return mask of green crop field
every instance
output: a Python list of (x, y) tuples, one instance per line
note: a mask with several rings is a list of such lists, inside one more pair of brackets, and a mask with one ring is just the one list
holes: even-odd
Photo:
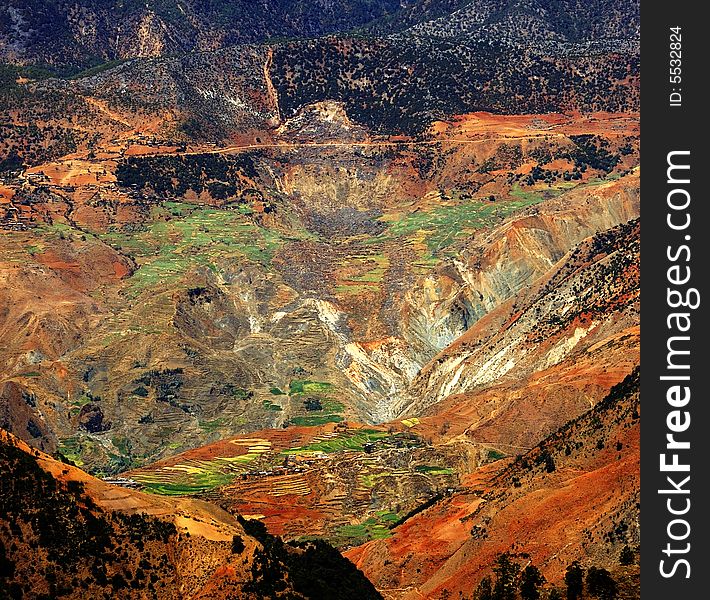
[[(514, 200), (494, 202), (478, 200), (460, 200), (455, 203), (442, 204), (430, 210), (412, 212), (403, 216), (386, 216), (382, 219), (388, 223), (388, 230), (376, 239), (381, 241), (396, 240), (421, 240), (428, 250), (421, 258), (421, 266), (425, 268), (436, 263), (436, 258), (446, 253), (450, 246), (479, 229), (490, 227), (495, 225), (507, 217), (527, 207), (543, 201), (546, 196), (538, 191), (523, 191), (517, 186), (510, 192)], [(547, 197), (563, 190), (551, 190), (546, 193)]]
[(306, 380), (294, 380), (290, 382), (289, 389), (289, 395), (326, 393), (333, 388), (332, 384), (325, 382), (321, 382)]
[(415, 467), (415, 471), (422, 473), (433, 475), (450, 475), (454, 473), (453, 469), (444, 467), (428, 465), (419, 465)]
[(132, 256), (140, 266), (130, 279), (129, 294), (134, 297), (159, 284), (172, 283), (179, 280), (194, 267), (202, 265), (214, 269), (219, 260), (228, 257), (245, 259), (265, 266), (269, 265), (275, 253), (285, 243), (279, 233), (256, 225), (241, 211), (224, 210), (173, 202), (165, 204), (170, 220), (155, 220), (140, 231), (113, 230), (99, 235), (102, 240)]
[(296, 454), (304, 452), (317, 452), (332, 453), (346, 451), (364, 451), (364, 445), (389, 437), (386, 432), (368, 429), (362, 429), (360, 430), (344, 432), (335, 436), (301, 447), (294, 448), (283, 451), (283, 454)]
[(274, 403), (269, 400), (263, 400), (262, 403), (263, 408), (270, 411), (279, 412), (283, 410), (282, 406)]
[(222, 418), (216, 418), (216, 419), (205, 421), (200, 421), (199, 424), (202, 429), (208, 432), (212, 432), (216, 431), (222, 427), (226, 424), (226, 419)]
[(336, 546), (351, 545), (359, 545), (371, 540), (384, 539), (392, 536), (390, 525), (400, 519), (397, 514), (386, 511), (380, 511), (358, 524), (341, 525), (335, 532), (330, 541)]
[(192, 495), (201, 493), (229, 483), (234, 479), (233, 475), (218, 473), (208, 473), (194, 479), (188, 483), (173, 482), (141, 481), (146, 491), (157, 494), (177, 496)]
[(507, 456), (506, 454), (497, 450), (491, 449), (488, 450), (487, 458), (492, 461), (499, 460)]
[(295, 416), (290, 419), (291, 423), (298, 426), (314, 426), (323, 425), (329, 423), (336, 423), (344, 421), (342, 415), (310, 415), (308, 416)]

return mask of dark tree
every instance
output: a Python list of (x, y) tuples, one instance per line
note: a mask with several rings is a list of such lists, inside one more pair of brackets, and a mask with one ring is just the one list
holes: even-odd
[(496, 575), (496, 579), (493, 596), (494, 600), (515, 600), (516, 596), (517, 583), (517, 579), (520, 573), (520, 565), (512, 561), (510, 554), (506, 552), (498, 557), (496, 565), (493, 569)]
[(581, 597), (583, 590), (584, 571), (576, 560), (570, 565), (568, 566), (564, 577), (567, 588), (567, 600), (577, 600)]
[(545, 579), (537, 567), (530, 565), (523, 570), (520, 583), (520, 592), (522, 600), (538, 600), (540, 597), (540, 592), (539, 587), (544, 584)]
[(635, 552), (627, 545), (625, 545), (620, 554), (619, 561), (621, 565), (626, 566), (634, 564), (635, 560)]
[(606, 569), (600, 568), (590, 567), (586, 579), (587, 589), (590, 595), (601, 600), (615, 600), (618, 592), (617, 586), (611, 575)]
[(243, 539), (240, 535), (234, 535), (232, 543), (232, 553), (236, 554), (240, 554), (245, 550), (245, 545)]
[(493, 596), (492, 583), (490, 576), (487, 576), (482, 579), (474, 593), (473, 600), (492, 600)]
[(553, 458), (549, 453), (546, 455), (545, 462), (545, 468), (548, 473), (552, 473), (556, 470), (556, 466)]

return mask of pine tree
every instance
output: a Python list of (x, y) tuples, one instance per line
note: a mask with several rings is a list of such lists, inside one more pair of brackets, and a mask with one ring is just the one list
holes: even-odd
[(621, 565), (626, 566), (634, 564), (635, 560), (635, 552), (627, 545), (625, 545), (622, 550), (620, 554), (619, 561)]
[(520, 592), (522, 600), (539, 600), (540, 596), (540, 592), (539, 588), (546, 580), (537, 567), (530, 565), (523, 570), (520, 585)]
[(516, 597), (517, 579), (520, 573), (520, 565), (512, 561), (509, 553), (506, 552), (498, 557), (496, 566), (493, 569), (496, 574), (496, 580), (493, 592), (493, 600), (515, 600)]
[(577, 600), (581, 597), (583, 590), (584, 571), (576, 560), (570, 565), (568, 566), (564, 577), (567, 588), (567, 600)]
[(615, 600), (618, 592), (617, 586), (611, 575), (606, 569), (600, 568), (590, 567), (586, 580), (587, 588), (590, 595), (601, 600)]
[(488, 575), (482, 579), (474, 593), (473, 600), (492, 600), (492, 584), (491, 579)]

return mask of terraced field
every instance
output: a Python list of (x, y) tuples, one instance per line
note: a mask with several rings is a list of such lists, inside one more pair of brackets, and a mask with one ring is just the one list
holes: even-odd
[(315, 437), (311, 443), (305, 446), (292, 448), (283, 451), (285, 455), (298, 455), (320, 453), (327, 454), (348, 451), (364, 452), (366, 446), (380, 440), (385, 440), (393, 436), (385, 432), (375, 429), (365, 429), (347, 430), (341, 433), (337, 432), (325, 434)]
[(252, 464), (271, 450), (272, 445), (270, 441), (258, 438), (232, 439), (229, 443), (242, 453), (230, 456), (218, 456), (211, 459), (189, 459), (161, 466), (151, 470), (134, 471), (130, 476), (133, 480), (143, 485), (147, 491), (164, 495), (192, 495), (202, 493), (231, 482), (235, 477), (248, 472), (253, 468)]
[(290, 381), (288, 395), (290, 403), (290, 417), (287, 424), (310, 427), (324, 425), (328, 423), (339, 423), (344, 420), (343, 413), (345, 406), (332, 396), (337, 393), (337, 387), (328, 382), (295, 379)]
[[(129, 472), (127, 476), (147, 491), (163, 495), (196, 495), (228, 507), (235, 512), (264, 520), (270, 530), (291, 539), (306, 539), (310, 536), (325, 537), (340, 547), (353, 546), (372, 539), (381, 539), (390, 535), (390, 527), (421, 502), (458, 481), (454, 469), (439, 467), (431, 458), (432, 449), (411, 431), (417, 424), (411, 422), (398, 430), (348, 426), (340, 424), (264, 431), (260, 435), (236, 438), (181, 455), (158, 464)], [(333, 389), (327, 383), (295, 379), (289, 388), (296, 395)]]
[(549, 194), (536, 191), (511, 192), (512, 200), (443, 199), (440, 195), (436, 201), (430, 200), (431, 206), (404, 213), (392, 213), (382, 217), (388, 226), (387, 230), (376, 240), (380, 242), (395, 241), (414, 245), (420, 255), (422, 267), (431, 266), (440, 259), (451, 254), (451, 247), (458, 241), (464, 239), (477, 230), (493, 226), (512, 214), (530, 206), (543, 202)]
[(219, 262), (228, 258), (253, 262), (265, 267), (269, 265), (275, 253), (286, 242), (276, 230), (258, 226), (250, 217), (251, 210), (240, 205), (238, 209), (220, 209), (177, 202), (166, 202), (159, 208), (153, 209), (152, 222), (137, 232), (127, 232), (115, 229), (99, 235), (101, 239), (135, 258), (140, 267), (130, 279), (129, 296), (135, 298), (146, 290), (177, 282), (196, 266), (204, 266), (217, 271)]

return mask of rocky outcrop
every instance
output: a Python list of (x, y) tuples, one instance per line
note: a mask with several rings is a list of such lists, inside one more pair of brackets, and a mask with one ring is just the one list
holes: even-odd
[(57, 440), (49, 425), (45, 421), (40, 410), (37, 406), (37, 399), (34, 393), (17, 382), (9, 381), (0, 384), (0, 429), (3, 429), (24, 440), (31, 446), (50, 453), (56, 452)]
[(406, 410), (416, 415), (428, 406), (449, 396), (471, 391), (486, 385), (524, 379), (535, 371), (543, 371), (559, 363), (572, 352), (590, 347), (634, 325), (638, 318), (639, 222), (633, 221), (596, 235), (584, 241), (543, 278), (517, 296), (514, 301), (503, 304), (480, 321), (424, 368), (411, 386), (411, 403)]
[(635, 218), (639, 215), (638, 172), (622, 179), (590, 188), (573, 190), (528, 211), (487, 232), (482, 232), (463, 246), (460, 256), (432, 275), (421, 279), (406, 293), (403, 303), (407, 318), (404, 334), (415, 348), (418, 342), (430, 350), (441, 351), (491, 310), (528, 287), (545, 274), (576, 245), (586, 238)]

